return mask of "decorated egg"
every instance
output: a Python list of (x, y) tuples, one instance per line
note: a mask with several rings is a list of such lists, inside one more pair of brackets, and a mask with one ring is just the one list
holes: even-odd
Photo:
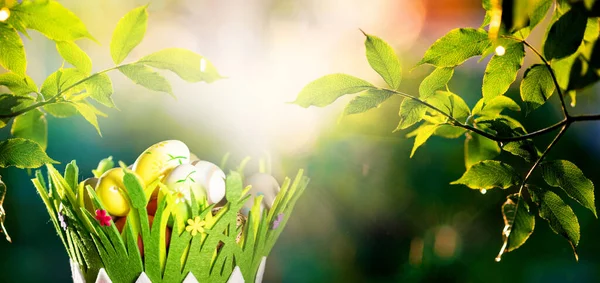
[(262, 195), (263, 197), (262, 201), (260, 205), (261, 214), (265, 207), (270, 210), (280, 189), (279, 183), (277, 181), (274, 177), (268, 174), (264, 173), (257, 173), (247, 178), (245, 182), (245, 186), (252, 186), (248, 192), (251, 196), (245, 203), (242, 209), (241, 213), (247, 216), (249, 212), (254, 204), (254, 199), (258, 196)]
[(95, 189), (98, 197), (109, 214), (113, 216), (126, 216), (130, 209), (130, 206), (128, 201), (124, 194), (125, 192), (125, 188), (123, 183), (124, 171), (122, 168), (114, 168), (105, 172), (99, 179)]
[(183, 142), (176, 140), (168, 140), (153, 145), (144, 151), (137, 159), (133, 165), (132, 169), (144, 182), (146, 186), (157, 178), (177, 166), (183, 164), (189, 163), (190, 157), (190, 152), (187, 146)]
[(225, 196), (226, 183), (225, 182), (225, 173), (216, 165), (207, 161), (199, 160), (192, 163), (195, 167), (199, 176), (198, 180), (204, 189), (207, 195), (207, 199), (209, 204), (219, 203)]
[(193, 192), (194, 197), (198, 200), (200, 200), (206, 196), (206, 192), (201, 182), (202, 176), (198, 173), (199, 169), (193, 165), (189, 164), (183, 164), (174, 168), (165, 178), (163, 182), (168, 188), (171, 194), (175, 196), (175, 198), (184, 201), (190, 202), (191, 192)]

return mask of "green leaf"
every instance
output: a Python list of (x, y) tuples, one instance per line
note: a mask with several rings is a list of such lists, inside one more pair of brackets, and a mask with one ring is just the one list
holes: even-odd
[(378, 37), (367, 34), (363, 32), (366, 37), (365, 43), (367, 59), (370, 65), (384, 80), (391, 88), (396, 90), (399, 88), (402, 76), (402, 71), (400, 62), (393, 48), (389, 44)]
[(79, 114), (81, 114), (84, 118), (87, 121), (94, 126), (100, 136), (102, 136), (98, 123), (97, 118), (97, 112), (95, 108), (88, 104), (84, 102), (74, 102), (71, 104), (73, 104)]
[(477, 163), (481, 161), (488, 160), (492, 159), (499, 155), (501, 150), (497, 143), (497, 142), (475, 133), (468, 133), (466, 136), (464, 148), (465, 154), (465, 165), (468, 170), (472, 165)]
[(449, 125), (440, 125), (436, 130), (434, 134), (434, 135), (439, 136), (446, 138), (453, 139), (458, 138), (465, 134), (467, 130), (463, 128), (455, 126)]
[(426, 52), (423, 58), (417, 65), (430, 64), (439, 67), (453, 67), (461, 64), (471, 57), (483, 54), (483, 53), (491, 44), (486, 31), (481, 29), (463, 28), (458, 29), (454, 29), (435, 42)]
[(5, 167), (14, 166), (18, 168), (37, 168), (47, 163), (58, 163), (46, 155), (44, 151), (37, 142), (31, 140), (20, 138), (12, 138), (0, 142), (0, 167)]
[(85, 83), (86, 92), (89, 93), (90, 97), (100, 103), (108, 107), (115, 108), (116, 107), (111, 96), (114, 92), (112, 82), (110, 78), (107, 74), (103, 73), (102, 74), (98, 74), (91, 77)]
[[(463, 99), (459, 96), (451, 92), (445, 91), (437, 91), (434, 95), (430, 97), (425, 101), (447, 114), (460, 121), (461, 122), (465, 122), (468, 116), (470, 116), (471, 112), (468, 106)], [(431, 110), (432, 112), (437, 113), (435, 110)]]
[(25, 23), (18, 12), (14, 13), (14, 9), (11, 9), (12, 13), (11, 11), (10, 17), (4, 22), (6, 23), (13, 27), (18, 31), (30, 39), (30, 37), (26, 30), (27, 28), (25, 25)]
[(87, 38), (95, 40), (88, 31), (82, 21), (72, 12), (56, 1), (24, 1), (21, 5), (15, 6), (11, 13), (18, 16), (25, 27), (36, 30), (43, 34), (47, 37), (55, 41), (73, 41), (82, 38)]
[(508, 164), (493, 160), (486, 160), (474, 164), (465, 172), (461, 178), (455, 181), (451, 182), (451, 184), (462, 184), (472, 189), (484, 189), (501, 188), (506, 189), (512, 186), (516, 185), (520, 182), (519, 173), (512, 167)]
[(144, 65), (140, 64), (130, 64), (119, 67), (119, 70), (126, 76), (135, 83), (144, 87), (148, 89), (156, 91), (163, 92), (173, 95), (172, 89), (170, 83), (161, 75), (150, 68)]
[(528, 140), (523, 140), (519, 141), (511, 142), (504, 144), (502, 148), (505, 151), (522, 158), (528, 162), (534, 162), (538, 158), (540, 154), (536, 147), (531, 139), (526, 139)]
[(19, 35), (15, 29), (4, 23), (0, 23), (0, 40), (3, 44), (0, 44), (0, 66), (17, 74), (23, 76), (25, 75), (27, 64), (23, 43)]
[(505, 47), (505, 54), (501, 56), (494, 55), (487, 65), (483, 79), (482, 91), (484, 99), (488, 101), (496, 97), (504, 94), (509, 89), (510, 85), (514, 82), (523, 62), (525, 54), (524, 48), (524, 44), (520, 42), (516, 42)]
[(548, 222), (552, 230), (556, 233), (566, 238), (570, 243), (574, 251), (580, 240), (580, 228), (577, 217), (569, 205), (568, 205), (556, 194), (551, 191), (538, 188), (528, 187), (533, 201), (539, 206), (539, 216)]
[[(590, 67), (588, 63), (583, 57), (584, 56), (580, 56), (575, 59), (571, 68), (569, 77), (569, 81), (567, 90), (578, 90), (583, 89), (592, 85), (597, 82), (600, 78), (598, 71)], [(571, 104), (574, 106), (574, 103)]]
[(338, 98), (344, 95), (357, 93), (374, 87), (371, 84), (361, 79), (345, 74), (331, 74), (320, 78), (310, 83), (303, 88), (293, 103), (305, 108), (313, 105), (319, 107), (324, 107), (334, 102)]
[(598, 18), (590, 17), (587, 19), (586, 28), (584, 34), (583, 40), (588, 43), (591, 42), (596, 41), (598, 37), (600, 34), (600, 23)]
[(0, 74), (0, 84), (8, 88), (13, 94), (18, 95), (26, 95), (30, 93), (38, 91), (37, 87), (34, 82), (29, 76), (25, 75), (24, 77), (11, 72), (7, 73)]
[(78, 45), (73, 42), (67, 41), (56, 41), (56, 47), (60, 55), (68, 62), (79, 70), (86, 75), (90, 75), (92, 68), (92, 63), (90, 58)]
[[(71, 68), (66, 69), (61, 69), (55, 72), (46, 78), (40, 89), (40, 91), (47, 101), (59, 93), (59, 87), (64, 97), (69, 98), (72, 94), (80, 92), (84, 90), (84, 85), (82, 84), (65, 91), (69, 87), (77, 83), (86, 77), (82, 72), (77, 69)], [(44, 110), (50, 114), (58, 118), (63, 118), (72, 116), (78, 113), (73, 104), (66, 102), (58, 102), (45, 105)]]
[(0, 128), (5, 127), (10, 120), (14, 114), (16, 112), (23, 109), (31, 104), (35, 100), (29, 96), (18, 96), (10, 94), (0, 94), (0, 116), (5, 116), (4, 118), (0, 118)]
[(180, 48), (168, 48), (157, 52), (153, 53), (142, 58), (137, 62), (156, 68), (169, 70), (175, 73), (184, 80), (190, 82), (198, 82), (202, 81), (210, 83), (222, 78), (212, 63), (202, 56), (189, 50)]
[(35, 100), (29, 96), (21, 96), (10, 94), (0, 94), (0, 115), (10, 115), (17, 111), (22, 109), (31, 104)]
[(555, 91), (555, 86), (550, 73), (545, 65), (537, 64), (532, 66), (525, 71), (523, 80), (521, 82), (520, 86), (521, 98), (526, 104), (526, 111), (529, 113), (544, 104)]
[(570, 75), (571, 73), (572, 67), (575, 61), (579, 57), (579, 53), (575, 53), (565, 58), (552, 60), (550, 64), (553, 70), (558, 83), (561, 89), (567, 89), (569, 84)]
[(525, 200), (518, 194), (513, 194), (508, 196), (506, 201), (502, 206), (502, 210), (505, 226), (504, 231), (509, 231), (503, 233), (504, 239), (506, 242), (506, 251), (509, 252), (515, 250), (525, 243), (525, 242), (534, 231), (535, 223), (535, 219), (534, 215), (530, 213), (529, 207)]
[[(493, 133), (498, 136), (505, 137), (511, 137), (523, 135), (527, 133), (522, 125), (516, 120), (508, 116), (498, 115), (496, 118), (492, 119), (485, 117), (475, 119), (476, 125), (480, 128)], [(531, 139), (509, 142), (501, 146), (503, 150), (520, 157), (524, 159), (528, 162), (534, 162), (539, 156), (539, 152), (533, 143)]]
[(352, 99), (346, 106), (344, 110), (344, 115), (347, 115), (363, 113), (373, 108), (376, 108), (390, 97), (394, 95), (394, 93), (388, 90), (382, 89), (368, 89), (368, 90)]
[(411, 159), (417, 149), (427, 141), (435, 131), (438, 126), (439, 125), (433, 125), (427, 124), (429, 125), (423, 125), (409, 135), (414, 134), (416, 134), (415, 142), (414, 143), (410, 156)]
[(543, 177), (547, 184), (554, 187), (560, 187), (572, 198), (585, 207), (589, 209), (597, 216), (594, 200), (594, 185), (575, 164), (565, 160), (554, 160), (552, 161), (542, 163), (541, 166)]
[(408, 128), (422, 120), (427, 111), (427, 107), (417, 101), (413, 99), (406, 98), (402, 101), (399, 112), (400, 120), (398, 125), (394, 132)]
[(576, 52), (582, 42), (587, 22), (587, 17), (581, 6), (575, 6), (563, 15), (554, 23), (552, 25), (549, 31), (543, 47), (544, 54), (547, 60), (558, 59), (566, 57)]
[(473, 109), (473, 115), (485, 116), (486, 117), (494, 118), (500, 114), (503, 110), (507, 109), (513, 111), (519, 111), (521, 110), (518, 104), (514, 101), (508, 97), (504, 96), (498, 96), (484, 103), (484, 99), (480, 99)]
[(45, 150), (47, 145), (47, 122), (45, 117), (43, 113), (38, 109), (34, 109), (16, 117), (14, 120), (11, 130), (11, 133), (14, 137), (27, 139), (32, 140), (38, 143), (43, 150)]
[(419, 94), (421, 99), (426, 99), (431, 96), (435, 94), (436, 91), (444, 88), (448, 83), (452, 77), (455, 69), (447, 67), (448, 68), (436, 68), (433, 72), (423, 79), (419, 87)]
[(148, 15), (147, 10), (147, 5), (133, 9), (124, 16), (124, 17), (120, 19), (114, 31), (110, 45), (111, 55), (115, 64), (120, 64), (127, 56), (142, 40), (146, 32)]
[(543, 20), (551, 6), (552, 6), (553, 2), (552, 0), (534, 0), (535, 4), (530, 2), (530, 9), (531, 9), (529, 14), (530, 18), (529, 24), (529, 28), (532, 29), (539, 23)]

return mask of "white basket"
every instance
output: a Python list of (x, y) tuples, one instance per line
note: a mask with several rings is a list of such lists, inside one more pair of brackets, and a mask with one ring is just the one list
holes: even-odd
[[(85, 280), (78, 264), (72, 260), (70, 260), (70, 263), (73, 280), (74, 283), (85, 283)], [(240, 268), (236, 266), (227, 282), (228, 283), (245, 283), (245, 280), (241, 272)], [(117, 283), (120, 281), (116, 280), (114, 281), (109, 277), (104, 268), (101, 268), (95, 281), (95, 283)], [(262, 259), (256, 275), (255, 283), (262, 283), (266, 262), (267, 257), (262, 257)], [(138, 278), (136, 279), (135, 283), (151, 283), (151, 281), (145, 273), (146, 272), (142, 272)], [(191, 272), (190, 272), (182, 282), (183, 283), (200, 283)]]

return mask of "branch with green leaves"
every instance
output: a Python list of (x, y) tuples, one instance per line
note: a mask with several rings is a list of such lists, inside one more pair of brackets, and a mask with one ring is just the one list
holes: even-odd
[[(174, 95), (169, 81), (155, 70), (169, 70), (187, 82), (203, 82), (210, 83), (222, 78), (212, 63), (202, 56), (192, 51), (180, 48), (167, 48), (145, 56), (135, 61), (123, 63), (133, 49), (140, 44), (146, 33), (148, 17), (148, 5), (133, 9), (120, 19), (114, 31), (110, 44), (110, 54), (116, 66), (93, 73), (92, 61), (86, 52), (78, 46), (77, 41), (84, 39), (96, 41), (79, 18), (72, 12), (55, 1), (32, 1), (26, 0), (19, 3), (15, 1), (0, 1), (0, 7), (8, 17), (0, 20), (0, 64), (7, 72), (0, 74), (0, 85), (5, 93), (0, 94), (0, 128), (6, 127), (12, 121), (10, 132), (13, 137), (0, 142), (0, 167), (36, 168), (48, 163), (58, 163), (46, 154), (48, 130), (46, 115), (62, 118), (80, 115), (100, 132), (98, 116), (107, 117), (97, 106), (116, 108), (112, 98), (114, 92), (112, 80), (106, 73), (117, 70), (136, 84), (152, 91), (163, 92)], [(27, 75), (27, 63), (24, 46), (20, 34), (29, 39), (28, 30), (35, 30), (54, 42), (58, 53), (64, 60), (62, 66), (46, 78), (40, 87)], [(0, 200), (0, 225), (5, 217)], [(0, 197), (3, 201), (4, 190)]]
[[(517, 192), (508, 195), (502, 209), (505, 225), (502, 233), (504, 240), (497, 262), (505, 252), (513, 251), (524, 244), (534, 230), (536, 209), (539, 216), (548, 222), (553, 231), (567, 238), (575, 253), (579, 240), (579, 226), (576, 215), (560, 195), (564, 194), (590, 210), (596, 215), (593, 184), (574, 163), (564, 160), (546, 160), (551, 151), (573, 123), (600, 120), (600, 114), (570, 116), (564, 97), (570, 97), (570, 107), (575, 107), (578, 92), (595, 84), (600, 78), (600, 23), (600, 5), (593, 1), (576, 2), (544, 0), (527, 1), (523, 6), (525, 0), (505, 0), (495, 6), (488, 0), (483, 0), (486, 15), (480, 28), (460, 28), (452, 30), (432, 44), (416, 67), (429, 64), (436, 68), (420, 83), (418, 96), (408, 94), (400, 90), (402, 74), (400, 61), (392, 47), (380, 38), (365, 33), (366, 57), (371, 67), (380, 75), (387, 86), (379, 87), (359, 78), (344, 74), (327, 75), (310, 83), (302, 89), (294, 103), (304, 107), (314, 106), (325, 107), (344, 95), (357, 94), (345, 107), (344, 115), (363, 113), (377, 107), (395, 94), (404, 98), (399, 109), (400, 120), (395, 132), (413, 128), (406, 136), (416, 138), (410, 156), (433, 136), (452, 139), (464, 136), (465, 174), (450, 184), (460, 184), (483, 193), (494, 188), (508, 189), (516, 188)], [(472, 108), (458, 95), (450, 91), (448, 84), (456, 68), (472, 57), (481, 56), (480, 61), (493, 54), (487, 63), (481, 89), (482, 96)], [(524, 110), (528, 114), (542, 106), (556, 91), (564, 119), (549, 126), (529, 133), (520, 121), (503, 112)], [(554, 3), (552, 16), (542, 43), (542, 53), (526, 40), (532, 30), (542, 21)], [(520, 104), (505, 95), (517, 79), (517, 75), (523, 66), (528, 47), (540, 62), (527, 67), (519, 84)], [(531, 165), (523, 175), (503, 159), (506, 154), (518, 156)], [(538, 137), (559, 130), (552, 142), (541, 153), (534, 142)], [(531, 185), (530, 178), (539, 170), (546, 184), (541, 186)]]

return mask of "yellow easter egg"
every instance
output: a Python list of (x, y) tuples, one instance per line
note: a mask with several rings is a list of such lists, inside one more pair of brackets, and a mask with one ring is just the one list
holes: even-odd
[(190, 152), (187, 146), (183, 142), (176, 140), (168, 140), (153, 145), (143, 152), (137, 159), (133, 165), (132, 169), (144, 182), (146, 186), (157, 178), (177, 166), (183, 164), (189, 163), (190, 157)]
[(124, 194), (125, 188), (123, 183), (124, 169), (120, 168), (114, 168), (105, 172), (99, 179), (96, 188), (96, 194), (109, 214), (113, 216), (126, 216), (130, 209), (130, 206), (128, 201)]

